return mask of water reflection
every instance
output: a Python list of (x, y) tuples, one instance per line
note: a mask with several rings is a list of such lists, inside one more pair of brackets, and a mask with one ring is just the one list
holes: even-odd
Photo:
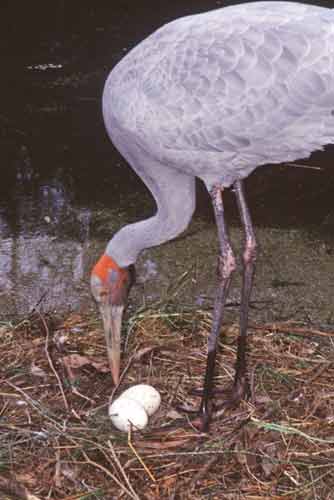
[[(84, 106), (81, 102), (73, 115), (73, 109), (64, 110), (62, 106), (55, 105), (53, 113), (41, 111), (38, 105), (31, 106), (29, 130), (33, 130), (34, 135), (18, 134), (15, 126), (6, 126), (6, 135), (0, 137), (0, 160), (2, 176), (0, 186), (0, 319), (27, 314), (38, 302), (44, 310), (77, 309), (92, 303), (88, 283), (88, 272), (91, 264), (113, 233), (121, 224), (151, 212), (153, 201), (145, 194), (145, 189), (113, 148), (105, 133), (99, 102), (87, 101)], [(45, 100), (51, 105), (55, 96), (50, 91)], [(140, 202), (132, 200), (137, 194)], [(92, 131), (96, 134), (92, 141)]]
[[(15, 195), (15, 219), (10, 219), (10, 213), (3, 208), (0, 214), (0, 260), (1, 264), (0, 277), (0, 318), (25, 314), (38, 304), (46, 310), (65, 309), (79, 306), (85, 297), (81, 289), (85, 287), (84, 276), (87, 265), (87, 248), (89, 244), (89, 232), (91, 217), (91, 210), (87, 208), (75, 208), (72, 203), (71, 196), (59, 179), (52, 179), (48, 185), (32, 183), (28, 170), (23, 177), (19, 168), (17, 179), (17, 189)], [(70, 225), (72, 229), (67, 232), (75, 235), (75, 237), (66, 236), (66, 228)]]

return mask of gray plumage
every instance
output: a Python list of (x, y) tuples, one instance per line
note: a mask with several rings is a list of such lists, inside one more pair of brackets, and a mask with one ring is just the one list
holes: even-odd
[(130, 51), (111, 72), (105, 86), (103, 98), (103, 113), (109, 135), (116, 147), (147, 185), (157, 202), (157, 213), (149, 219), (122, 228), (110, 241), (106, 251), (122, 267), (135, 262), (141, 250), (161, 243), (174, 237), (186, 228), (192, 216), (195, 204), (194, 177), (201, 178), (209, 190), (214, 186), (227, 187), (250, 174), (257, 166), (305, 158), (313, 151), (334, 142), (334, 12), (330, 9), (291, 2), (273, 2), (267, 1), (232, 6), (178, 19), (162, 27)]

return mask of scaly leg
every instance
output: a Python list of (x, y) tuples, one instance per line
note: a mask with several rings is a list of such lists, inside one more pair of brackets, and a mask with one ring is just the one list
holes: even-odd
[(250, 390), (247, 375), (246, 353), (247, 349), (247, 334), (248, 320), (249, 304), (256, 258), (256, 240), (251, 218), (245, 197), (243, 181), (236, 181), (233, 186), (235, 192), (241, 220), (245, 236), (245, 243), (243, 257), (243, 280), (240, 311), (240, 334), (238, 340), (237, 358), (235, 368), (234, 393), (233, 397), (237, 402), (250, 395)]
[(208, 341), (208, 352), (203, 394), (200, 406), (201, 427), (203, 431), (207, 430), (209, 425), (211, 414), (210, 402), (213, 390), (213, 383), (217, 346), (219, 336), (223, 319), (224, 306), (231, 280), (232, 274), (236, 266), (235, 260), (229, 238), (227, 232), (224, 217), (224, 210), (222, 196), (222, 190), (220, 186), (215, 186), (210, 193), (212, 200), (217, 227), (220, 247), (220, 253), (218, 265), (219, 278), (219, 282), (216, 293), (214, 306), (212, 327)]

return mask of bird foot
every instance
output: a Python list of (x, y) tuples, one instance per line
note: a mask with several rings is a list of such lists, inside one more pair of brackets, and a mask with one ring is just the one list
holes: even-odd
[(181, 404), (176, 407), (178, 412), (184, 413), (190, 416), (191, 425), (201, 432), (206, 432), (209, 430), (209, 426), (211, 419), (212, 415), (216, 409), (214, 405), (210, 404), (210, 408), (203, 409), (205, 408), (192, 407), (186, 404)]
[[(226, 395), (225, 402), (224, 400), (225, 405), (230, 405), (230, 402), (233, 402), (232, 406), (239, 404), (242, 400), (249, 399), (251, 395), (251, 392), (249, 384), (247, 375), (246, 375), (236, 377), (235, 381), (230, 389), (220, 387), (212, 389), (211, 393), (211, 397), (222, 395)], [(204, 393), (204, 389), (194, 388), (189, 391), (190, 395), (203, 398)]]
[(199, 409), (194, 407), (191, 407), (185, 404), (177, 406), (177, 410), (183, 413), (197, 416), (197, 418), (192, 421), (192, 424), (202, 432), (207, 432), (211, 421), (215, 412), (221, 411), (223, 409), (234, 408), (238, 406), (242, 400), (250, 399), (251, 392), (248, 380), (246, 375), (242, 376), (238, 376), (230, 389), (216, 388), (212, 391), (211, 396), (224, 394), (225, 396), (224, 400), (218, 404), (215, 404), (211, 399), (209, 402), (204, 399), (204, 389), (194, 389), (189, 392), (193, 395), (202, 397), (202, 401)]
[(249, 399), (251, 395), (251, 390), (247, 378), (242, 379), (244, 380), (239, 380), (235, 381), (232, 387), (225, 392), (226, 396), (224, 400), (219, 404), (215, 406), (216, 411), (219, 411), (225, 408), (233, 408), (238, 407), (241, 401)]

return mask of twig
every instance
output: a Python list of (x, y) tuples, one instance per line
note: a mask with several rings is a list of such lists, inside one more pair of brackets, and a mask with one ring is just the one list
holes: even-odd
[(296, 495), (302, 492), (308, 490), (312, 485), (312, 490), (314, 487), (314, 485), (327, 476), (331, 474), (331, 471), (327, 471), (327, 472), (323, 474), (314, 480), (307, 483), (303, 486), (297, 489), (284, 493), (281, 494), (281, 497), (290, 497), (296, 498), (295, 494)]
[(294, 427), (287, 426), (273, 423), (267, 423), (259, 420), (254, 417), (250, 417), (250, 421), (253, 422), (257, 426), (262, 428), (266, 430), (271, 430), (279, 432), (285, 434), (294, 434), (304, 438), (310, 442), (314, 442), (326, 444), (334, 444), (334, 439), (324, 439), (309, 435), (298, 429)]
[(68, 412), (69, 406), (64, 392), (61, 380), (55, 368), (49, 352), (48, 345), (49, 347), (49, 329), (45, 320), (41, 313), (37, 312), (43, 324), (45, 331), (46, 335), (45, 342), (45, 349), (46, 356), (48, 360), (49, 365), (55, 376), (58, 382), (58, 384), (64, 403), (65, 408)]
[(58, 489), (59, 488), (61, 487), (61, 464), (60, 451), (59, 449), (55, 449), (56, 461), (54, 477), (54, 482)]
[(312, 469), (310, 467), (309, 472), (311, 478), (313, 494), (314, 500), (318, 500), (318, 496), (316, 492), (315, 485), (315, 481), (313, 475)]
[(37, 309), (39, 306), (43, 301), (48, 294), (49, 292), (47, 289), (41, 296), (33, 307), (32, 307), (28, 317), (32, 316), (34, 312), (37, 312), (38, 314), (38, 310)]
[(190, 485), (190, 491), (193, 491), (196, 487), (198, 482), (208, 473), (210, 469), (217, 461), (220, 455), (216, 455), (212, 457), (209, 460), (202, 468), (194, 477), (195, 478), (191, 478)]
[(135, 493), (135, 495), (122, 484), (115, 475), (110, 472), (107, 468), (90, 459), (87, 454), (84, 450), (80, 450), (87, 461), (85, 462), (102, 471), (116, 483), (122, 490), (125, 493), (135, 500), (140, 500), (138, 496)]
[(333, 363), (332, 361), (331, 361), (327, 363), (315, 370), (315, 374), (309, 379), (308, 380), (308, 385), (310, 385), (319, 377), (326, 371), (330, 368)]
[(18, 483), (16, 479), (14, 478), (7, 479), (3, 477), (0, 477), (0, 491), (7, 495), (14, 500), (14, 499), (23, 500), (41, 500), (34, 495), (30, 494), (24, 486)]
[(36, 303), (31, 309), (29, 313), (26, 318), (23, 319), (19, 322), (13, 327), (13, 331), (17, 330), (23, 325), (26, 323), (30, 324), (29, 323), (30, 319), (34, 316), (34, 312), (35, 313), (39, 314), (39, 311), (37, 309), (47, 295), (48, 293), (48, 291), (47, 291), (43, 293)]
[(128, 445), (138, 460), (141, 464), (148, 475), (153, 482), (156, 482), (156, 480), (154, 476), (147, 466), (146, 465), (134, 447), (131, 440), (132, 430), (131, 431), (132, 427), (130, 424), (130, 428), (128, 432)]
[(290, 326), (289, 323), (274, 323), (270, 324), (263, 324), (265, 325), (251, 324), (249, 326), (250, 328), (256, 330), (266, 330), (278, 332), (283, 333), (287, 333), (292, 335), (307, 336), (311, 336), (332, 337), (334, 336), (334, 332), (325, 332), (314, 329), (310, 329)]
[(294, 167), (307, 169), (316, 170), (320, 171), (324, 169), (320, 167), (303, 164), (293, 163), (283, 163), (284, 166), (289, 166)]
[(57, 431), (62, 433), (63, 431), (60, 424), (55, 419), (50, 417), (46, 412), (41, 409), (41, 405), (35, 401), (27, 394), (22, 389), (8, 381), (5, 381), (5, 383), (24, 396), (24, 397), (31, 406), (41, 415), (53, 424), (57, 430)]
[(132, 486), (130, 481), (123, 468), (119, 460), (112, 444), (110, 440), (109, 439), (107, 443), (110, 449), (113, 458), (121, 473), (129, 488), (132, 492), (135, 497), (137, 497), (137, 495)]

